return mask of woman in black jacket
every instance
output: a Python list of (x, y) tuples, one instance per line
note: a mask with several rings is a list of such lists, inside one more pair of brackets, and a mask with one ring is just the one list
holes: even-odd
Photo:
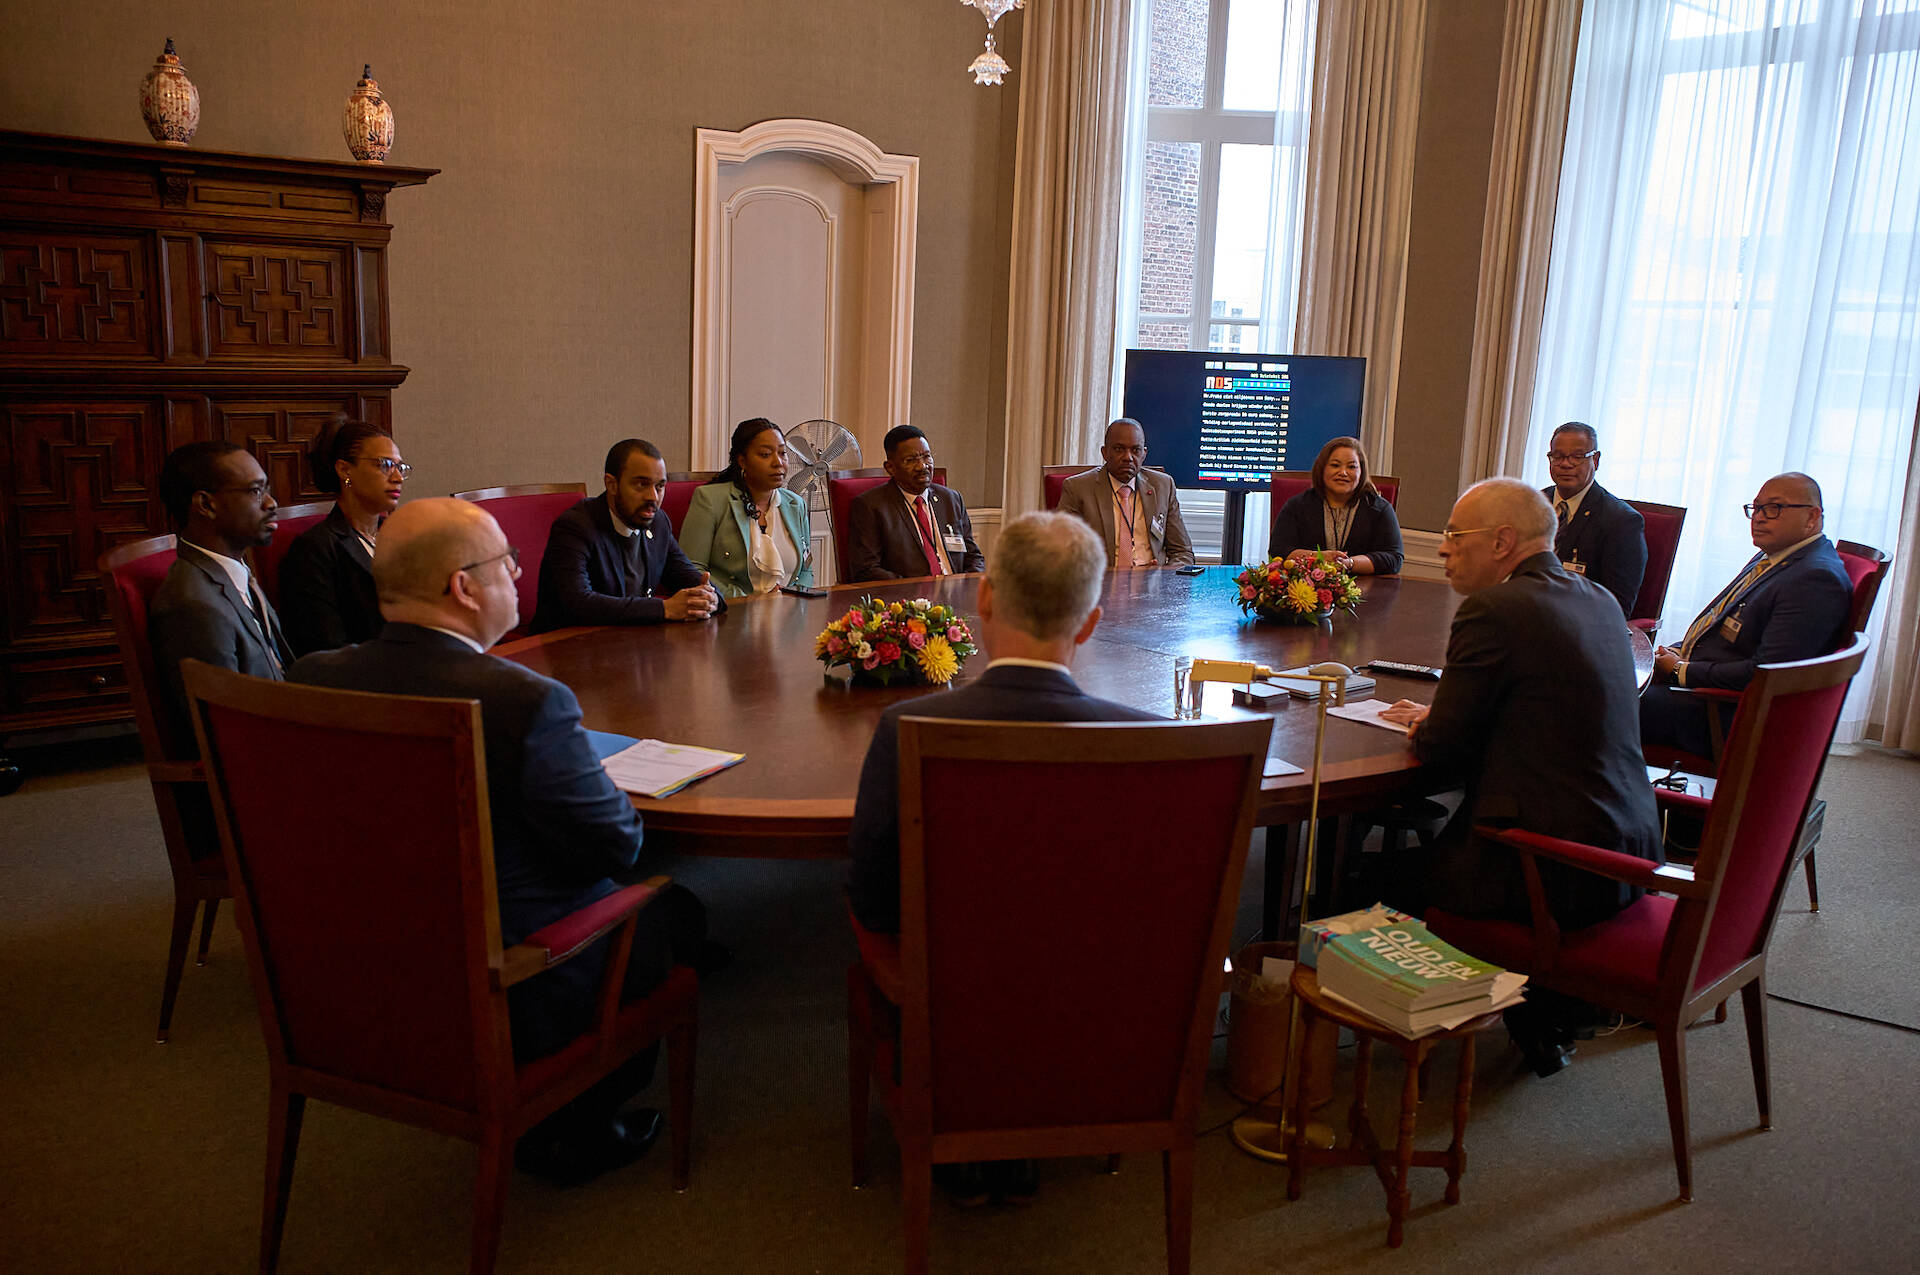
[(371, 566), (381, 523), (398, 505), (409, 468), (390, 436), (362, 421), (337, 421), (321, 432), (308, 453), (315, 485), (323, 492), (337, 493), (337, 503), (326, 519), (301, 534), (288, 549), (280, 567), (278, 611), (289, 643), (297, 655), (359, 643), (377, 635), (382, 625)]
[(1268, 553), (1269, 560), (1327, 550), (1339, 553), (1354, 574), (1394, 574), (1400, 570), (1404, 555), (1401, 533), (1393, 507), (1378, 492), (1372, 482), (1364, 453), (1357, 438), (1341, 435), (1324, 444), (1311, 469), (1311, 488), (1288, 500), (1274, 518)]

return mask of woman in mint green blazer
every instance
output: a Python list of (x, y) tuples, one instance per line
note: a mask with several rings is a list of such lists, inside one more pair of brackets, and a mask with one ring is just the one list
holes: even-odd
[(679, 534), (679, 544), (693, 563), (710, 574), (712, 584), (723, 596), (738, 597), (766, 593), (787, 585), (812, 586), (810, 520), (805, 498), (785, 488), (787, 454), (781, 429), (764, 417), (741, 422), (732, 434), (728, 468), (695, 492)]

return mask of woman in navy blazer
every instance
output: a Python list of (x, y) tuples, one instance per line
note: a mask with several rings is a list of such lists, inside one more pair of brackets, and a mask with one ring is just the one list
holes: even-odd
[(363, 421), (337, 421), (321, 432), (308, 454), (314, 483), (321, 491), (338, 494), (335, 507), (323, 521), (305, 531), (288, 548), (280, 568), (278, 609), (288, 642), (297, 655), (355, 644), (376, 636), (383, 625), (372, 574), (372, 558), (381, 523), (398, 505), (409, 468), (391, 437)]
[(1269, 560), (1330, 549), (1340, 554), (1354, 574), (1391, 574), (1399, 572), (1404, 557), (1402, 538), (1395, 511), (1372, 484), (1366, 459), (1357, 438), (1342, 435), (1325, 444), (1313, 463), (1311, 488), (1287, 501), (1274, 518), (1268, 553)]
[(694, 564), (709, 573), (713, 585), (725, 597), (753, 596), (791, 585), (808, 588), (812, 585), (810, 520), (805, 499), (786, 488), (786, 450), (781, 429), (764, 417), (740, 422), (731, 438), (728, 468), (695, 492), (679, 535), (681, 547)]

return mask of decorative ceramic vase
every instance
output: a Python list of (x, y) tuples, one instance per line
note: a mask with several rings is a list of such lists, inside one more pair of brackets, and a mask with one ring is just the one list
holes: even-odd
[(370, 65), (365, 65), (361, 79), (347, 101), (343, 118), (343, 133), (350, 151), (356, 160), (371, 163), (383, 163), (393, 143), (395, 132), (393, 111), (381, 95), (378, 84), (371, 76)]
[(156, 140), (167, 146), (186, 147), (197, 129), (200, 117), (199, 93), (182, 68), (172, 39), (168, 38), (163, 51), (141, 84), (141, 111), (147, 127)]

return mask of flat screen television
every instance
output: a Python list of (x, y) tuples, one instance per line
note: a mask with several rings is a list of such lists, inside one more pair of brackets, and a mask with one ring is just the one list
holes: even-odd
[(1141, 422), (1149, 439), (1148, 463), (1165, 469), (1180, 489), (1252, 492), (1269, 490), (1269, 475), (1276, 469), (1308, 470), (1321, 447), (1334, 436), (1358, 436), (1364, 393), (1365, 359), (1357, 357), (1174, 351), (1132, 349), (1125, 353), (1124, 414)]

